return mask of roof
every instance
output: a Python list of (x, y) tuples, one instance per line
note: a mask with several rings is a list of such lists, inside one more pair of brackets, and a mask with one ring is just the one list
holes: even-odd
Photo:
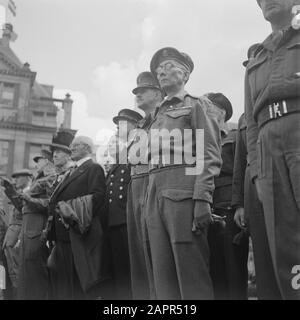
[(0, 40), (0, 52), (2, 53), (17, 66), (20, 68), (23, 68), (23, 64), (13, 51), (9, 46), (4, 46), (2, 43), (1, 38)]
[[(19, 68), (23, 69), (24, 64), (21, 61), (14, 52), (9, 46), (3, 45), (2, 40), (1, 38), (0, 41), (0, 53), (1, 53), (10, 61)], [(42, 85), (35, 81), (33, 85), (33, 95), (36, 97), (46, 97), (50, 98), (52, 97), (50, 93)]]

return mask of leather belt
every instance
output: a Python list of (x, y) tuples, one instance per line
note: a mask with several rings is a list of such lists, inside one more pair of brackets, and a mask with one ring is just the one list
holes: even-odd
[(148, 165), (134, 165), (136, 166), (131, 166), (131, 176), (136, 176), (148, 174), (149, 170), (149, 169)]
[(296, 99), (283, 100), (278, 102), (275, 102), (269, 105), (264, 107), (258, 114), (257, 119), (258, 127), (260, 128), (268, 122), (274, 120), (275, 120), (284, 116), (291, 113), (300, 112), (300, 99), (296, 97)]
[(151, 164), (150, 162), (149, 167), (149, 172), (152, 172), (154, 170), (158, 170), (168, 168), (174, 168), (191, 167), (195, 167), (195, 165), (181, 164), (170, 164), (166, 165), (162, 164)]

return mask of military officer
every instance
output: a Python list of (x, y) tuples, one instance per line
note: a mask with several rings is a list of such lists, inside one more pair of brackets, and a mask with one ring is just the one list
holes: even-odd
[(45, 149), (40, 152), (42, 153), (33, 159), (37, 167), (37, 177), (33, 182), (28, 191), (22, 195), (23, 203), (22, 213), (23, 217), (22, 227), (20, 237), (21, 242), (20, 247), (20, 267), (18, 289), (18, 298), (22, 300), (45, 300), (49, 298), (49, 278), (46, 264), (49, 252), (45, 241), (41, 241), (42, 230), (44, 230), (48, 216), (48, 210), (49, 200), (56, 177), (55, 167), (52, 161), (52, 157), (51, 152)]
[[(3, 243), (3, 247), (7, 263), (8, 271), (7, 269), (12, 285), (14, 298), (17, 298), (18, 277), (19, 273), (19, 256), (20, 234), (21, 229), (22, 225), (22, 203), (21, 199), (17, 198), (11, 198), (9, 192), (6, 188), (5, 192), (11, 203), (9, 210), (9, 220), (8, 227)], [(32, 179), (32, 173), (27, 169), (22, 169), (12, 174), (12, 178), (15, 179), (15, 185), (16, 191), (20, 194), (25, 191), (29, 189)]]
[(130, 273), (130, 263), (128, 243), (126, 209), (128, 185), (130, 181), (130, 167), (127, 162), (127, 145), (119, 134), (121, 130), (121, 126), (125, 126), (126, 136), (122, 138), (128, 139), (131, 131), (136, 127), (137, 123), (143, 117), (138, 113), (129, 109), (123, 109), (113, 118), (113, 122), (117, 125), (118, 131), (115, 147), (111, 146), (110, 155), (115, 158), (116, 162), (109, 171), (106, 181), (107, 190), (106, 195), (106, 206), (108, 210), (108, 230), (113, 269), (113, 275), (115, 287), (115, 298), (125, 300), (132, 299)]
[(258, 199), (255, 186), (251, 181), (249, 164), (247, 160), (248, 156), (247, 152), (246, 121), (243, 113), (238, 122), (238, 126), (234, 164), (233, 182), (232, 189), (232, 206), (235, 210), (235, 215), (234, 219), (240, 230), (248, 227), (252, 241), (255, 267), (257, 295), (258, 299), (269, 300), (277, 300), (281, 298), (279, 290), (276, 281), (269, 248), (263, 211), (262, 205)]
[[(214, 177), (219, 174), (221, 165), (219, 118), (221, 112), (205, 97), (195, 97), (185, 91), (185, 86), (194, 67), (194, 63), (190, 57), (174, 48), (168, 47), (156, 52), (151, 60), (150, 69), (157, 78), (161, 87), (167, 95), (160, 105), (151, 124), (149, 132), (149, 147), (151, 159), (149, 167), (149, 184), (146, 207), (146, 223), (149, 236), (155, 291), (158, 299), (213, 299), (212, 283), (209, 273), (209, 249), (207, 241), (207, 232), (208, 226), (211, 221), (211, 211), (212, 195), (214, 188)], [(184, 138), (184, 134), (188, 134), (188, 139)], [(200, 141), (195, 139), (201, 136)]]
[[(133, 298), (141, 300), (147, 300), (155, 297), (153, 283), (150, 258), (149, 255), (149, 242), (147, 238), (144, 219), (145, 197), (148, 185), (148, 163), (142, 163), (131, 165), (131, 181), (129, 184), (127, 206), (127, 223), (131, 271), (131, 278)], [(146, 132), (151, 122), (152, 116), (156, 108), (162, 100), (163, 93), (157, 81), (151, 72), (145, 71), (140, 74), (137, 78), (137, 87), (132, 91), (136, 98), (137, 107), (145, 112), (145, 117), (138, 123), (137, 127)], [(133, 142), (128, 151), (129, 155), (129, 163), (130, 161), (130, 154), (137, 142), (140, 146), (143, 142), (142, 137)], [(147, 155), (141, 155), (143, 149), (141, 146), (139, 155), (140, 159), (145, 159)], [(147, 148), (147, 138), (143, 145)], [(147, 273), (147, 267), (149, 270)]]
[[(247, 292), (248, 272), (247, 268), (248, 248), (248, 236), (245, 229), (241, 232), (234, 222), (234, 210), (231, 205), (232, 195), (232, 187), (235, 147), (236, 145), (236, 130), (227, 131), (226, 123), (230, 120), (233, 112), (231, 103), (226, 96), (220, 93), (210, 93), (206, 95), (215, 105), (223, 111), (223, 117), (220, 122), (222, 138), (222, 160), (223, 162), (220, 175), (215, 178), (215, 190), (213, 198), (213, 211), (216, 216), (223, 218), (223, 221), (217, 221), (211, 225), (208, 236), (211, 254), (210, 261), (210, 271), (214, 285), (215, 299), (247, 300)], [(240, 241), (234, 241), (240, 237)]]
[(272, 32), (255, 51), (254, 55), (247, 65), (245, 80), (245, 110), (247, 126), (247, 141), (251, 174), (251, 180), (255, 183), (258, 193), (258, 197), (262, 201), (270, 250), (278, 286), (283, 299), (300, 299), (300, 291), (297, 284), (297, 269), (300, 264), (300, 190), (299, 186), (300, 176), (300, 143), (300, 59), (299, 44), (300, 40), (299, 17), (300, 0), (257, 0), (259, 5), (266, 20), (271, 24)]

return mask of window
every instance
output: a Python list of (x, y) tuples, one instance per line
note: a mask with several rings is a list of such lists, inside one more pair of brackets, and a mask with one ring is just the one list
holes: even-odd
[(57, 126), (56, 113), (47, 113), (47, 120), (46, 125), (50, 127), (55, 127)]
[(0, 104), (6, 107), (13, 107), (14, 105), (14, 101), (16, 85), (13, 83), (0, 82)]
[(7, 141), (0, 140), (0, 174), (6, 174), (8, 170), (9, 158), (9, 142)]
[(43, 126), (45, 125), (44, 116), (44, 112), (37, 111), (33, 111), (32, 116), (32, 124), (37, 125)]

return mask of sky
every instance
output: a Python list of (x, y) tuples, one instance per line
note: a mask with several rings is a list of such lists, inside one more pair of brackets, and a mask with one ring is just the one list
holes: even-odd
[(68, 91), (74, 100), (73, 109), (72, 127), (78, 130), (78, 134), (90, 136), (95, 142), (101, 143), (109, 137), (114, 129), (112, 118), (123, 108), (135, 108), (134, 96), (130, 91), (136, 86), (136, 78), (139, 73), (148, 70), (151, 58), (156, 51), (163, 47), (171, 46), (189, 54), (194, 62), (195, 68), (186, 87), (189, 92), (199, 96), (209, 92), (222, 92), (231, 100), (234, 110), (232, 121), (236, 122), (243, 111), (243, 99), (244, 68), (241, 64), (246, 58), (248, 48), (254, 43), (263, 41), (270, 32), (270, 27), (264, 19), (255, 0), (87, 0), (14, 0), (17, 7), (17, 15), (13, 22), (18, 38), (11, 46), (22, 62), (29, 62), (32, 70), (37, 72), (37, 82), (54, 85), (56, 97), (63, 98)]

